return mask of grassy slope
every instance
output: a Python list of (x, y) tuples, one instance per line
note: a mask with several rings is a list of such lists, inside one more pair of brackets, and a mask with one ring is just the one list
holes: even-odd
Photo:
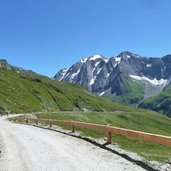
[[(39, 114), (36, 116), (41, 117), (59, 119), (73, 120), (104, 124), (110, 124), (114, 126), (125, 128), (142, 131), (153, 133), (166, 135), (171, 136), (171, 119), (168, 118), (160, 114), (150, 111), (138, 109), (137, 110), (133, 109), (135, 110), (125, 112), (121, 111), (111, 112), (103, 112), (97, 113), (99, 112), (83, 113), (80, 112), (76, 113), (66, 113), (44, 114)], [(113, 135), (113, 142), (117, 143), (123, 148), (131, 151), (136, 152), (141, 155), (148, 159), (154, 159), (159, 161), (163, 161), (167, 159), (167, 158), (171, 158), (171, 147), (168, 147), (148, 142), (146, 142), (138, 140), (124, 136), (118, 135)], [(88, 136), (97, 137), (95, 138), (107, 136), (103, 133), (92, 130), (85, 129), (81, 128), (76, 128), (79, 130), (84, 134)], [(66, 127), (64, 126), (64, 128), (68, 128)]]
[(166, 115), (171, 117), (171, 85), (168, 85), (161, 93), (156, 96), (150, 98), (146, 100), (138, 106), (145, 108), (148, 108), (162, 113)]
[(119, 96), (106, 94), (106, 95), (103, 96), (115, 102), (117, 102), (125, 104), (137, 105), (144, 97), (145, 85), (141, 83), (136, 82), (130, 79), (128, 75), (126, 73), (122, 73), (120, 76), (120, 86), (119, 88), (120, 94)]
[(64, 83), (57, 81), (52, 80), (46, 77), (41, 76), (31, 72), (19, 74), (15, 72), (5, 69), (0, 68), (0, 112), (10, 111), (14, 113), (25, 112), (29, 112), (45, 110), (82, 110), (85, 108), (94, 111), (111, 111), (116, 110), (123, 109), (126, 107), (111, 102), (95, 95), (87, 91), (80, 86), (79, 85)]

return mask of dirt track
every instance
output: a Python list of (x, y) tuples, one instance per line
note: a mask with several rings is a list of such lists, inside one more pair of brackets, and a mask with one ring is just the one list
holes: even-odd
[(0, 170), (3, 171), (56, 171), (79, 171), (83, 170), (92, 171), (108, 171), (106, 170), (115, 171), (140, 171), (145, 170), (140, 167), (114, 154), (93, 145), (83, 140), (72, 137), (48, 130), (43, 129), (26, 125), (12, 123), (5, 121), (5, 117), (0, 117), (0, 146), (1, 150), (0, 161)]

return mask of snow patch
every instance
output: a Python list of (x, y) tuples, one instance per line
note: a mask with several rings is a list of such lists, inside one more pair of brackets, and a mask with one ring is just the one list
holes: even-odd
[(95, 60), (101, 58), (101, 56), (99, 55), (95, 55), (89, 58), (90, 62), (91, 60)]
[(63, 69), (61, 75), (62, 75), (60, 79), (58, 80), (60, 81), (64, 78), (66, 73), (67, 73), (68, 69)]
[(104, 91), (98, 95), (100, 96), (104, 95), (109, 89), (105, 91)]
[(121, 57), (115, 57), (115, 58), (116, 64), (115, 62), (114, 69), (121, 61)]
[(168, 80), (161, 78), (163, 79), (157, 80), (156, 78), (152, 79), (148, 79), (150, 78), (144, 76), (140, 77), (141, 76), (130, 75), (130, 77), (136, 80), (142, 81), (140, 80), (145, 81), (147, 81), (153, 85), (155, 86), (160, 85), (164, 85), (165, 86), (166, 85)]
[(97, 72), (97, 76), (99, 74), (102, 69), (101, 67)]
[(71, 76), (71, 79), (73, 79), (79, 74), (80, 70), (80, 68), (75, 74), (74, 72)]
[(121, 57), (115, 57), (115, 59), (118, 65), (121, 61)]
[(96, 68), (93, 68), (92, 72), (93, 74)]
[(126, 55), (127, 58), (131, 58), (130, 55)]
[(109, 77), (111, 73), (108, 73), (106, 77)]
[(147, 64), (146, 67), (151, 67), (152, 65), (151, 64)]
[(107, 63), (109, 60), (110, 59), (107, 59), (103, 60)]
[(114, 68), (119, 64), (117, 63), (115, 63)]
[(63, 77), (65, 78), (69, 76), (70, 72), (69, 72)]
[(88, 62), (87, 61), (87, 59), (89, 58), (84, 58), (79, 61), (82, 63)]
[(96, 68), (98, 66), (101, 61), (100, 61), (96, 63), (95, 66)]
[(94, 79), (93, 77), (90, 81), (89, 85), (93, 85), (95, 80)]

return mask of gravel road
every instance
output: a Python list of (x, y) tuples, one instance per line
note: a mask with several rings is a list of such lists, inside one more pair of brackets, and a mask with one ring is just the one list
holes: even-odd
[(18, 124), (9, 122), (4, 119), (7, 117), (1, 117), (0, 120), (0, 170), (3, 171), (105, 171), (143, 171), (144, 169), (110, 152), (95, 146), (83, 140), (56, 132), (27, 125)]

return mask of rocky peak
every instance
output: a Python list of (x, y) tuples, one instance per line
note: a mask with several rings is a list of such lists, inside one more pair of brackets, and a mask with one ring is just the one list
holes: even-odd
[(123, 57), (128, 57), (128, 58), (134, 55), (132, 52), (126, 51), (121, 52), (118, 56)]
[(141, 58), (141, 56), (137, 54), (135, 54), (131, 52), (127, 51), (124, 51), (120, 53), (117, 57), (120, 57), (125, 59), (129, 59), (133, 57), (134, 58)]
[(65, 69), (61, 69), (54, 77), (56, 79), (60, 81), (64, 78), (65, 75), (68, 70), (67, 68), (63, 68)]
[(107, 58), (102, 55), (95, 55), (91, 56), (87, 58), (83, 58), (79, 61), (82, 63), (91, 62), (103, 61), (107, 62), (109, 60)]
[(6, 59), (0, 59), (0, 63), (7, 63)]
[(9, 64), (6, 59), (0, 59), (0, 68), (4, 68), (12, 71), (18, 73), (35, 73), (31, 70), (25, 70), (19, 67), (15, 67), (15, 66)]
[(10, 64), (5, 60), (7, 59), (0, 59), (0, 68), (12, 69)]
[[(141, 87), (141, 90), (139, 87), (139, 93), (141, 94), (141, 98), (143, 98), (143, 93), (145, 94), (144, 97), (154, 95), (162, 90), (169, 80), (171, 80), (171, 55), (168, 55), (162, 58), (151, 58), (143, 57), (128, 51), (123, 51), (118, 56), (114, 56), (109, 59), (101, 55), (96, 55), (81, 59), (81, 60), (73, 65), (68, 69), (64, 69), (59, 71), (55, 77), (55, 79), (66, 82), (76, 83), (82, 85), (91, 91), (99, 95), (106, 95), (111, 97), (116, 96), (123, 95), (125, 91), (129, 95), (130, 91), (134, 91), (133, 86)], [(151, 93), (153, 89), (155, 93)]]

